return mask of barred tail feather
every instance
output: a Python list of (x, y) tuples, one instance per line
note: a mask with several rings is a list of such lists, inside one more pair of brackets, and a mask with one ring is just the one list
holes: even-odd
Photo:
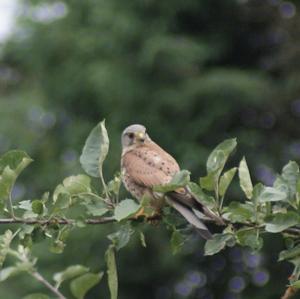
[(208, 229), (190, 208), (184, 205), (183, 205), (175, 199), (171, 198), (173, 197), (168, 196), (167, 199), (168, 204), (172, 206), (174, 208), (191, 224), (195, 227), (197, 228), (197, 230), (203, 238), (207, 240), (212, 238), (212, 236), (209, 230)]

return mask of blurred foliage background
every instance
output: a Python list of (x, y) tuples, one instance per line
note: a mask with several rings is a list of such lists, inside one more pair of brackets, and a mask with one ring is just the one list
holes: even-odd
[[(176, 157), (182, 168), (191, 170), (194, 180), (205, 173), (206, 158), (215, 145), (229, 137), (238, 137), (239, 148), (231, 163), (235, 164), (245, 154), (254, 180), (270, 184), (281, 167), (290, 160), (300, 161), (300, 29), (299, 3), (295, 1), (269, 0), (169, 0), (165, 1), (145, 0), (120, 1), (86, 0), (47, 1), (19, 0), (17, 24), (14, 33), (0, 45), (0, 152), (15, 148), (25, 149), (36, 161), (22, 176), (14, 191), (14, 200), (38, 198), (45, 191), (51, 191), (66, 175), (82, 173), (78, 160), (85, 138), (96, 123), (105, 117), (111, 141), (111, 150), (104, 167), (107, 179), (119, 170), (120, 135), (125, 126), (134, 123), (142, 123), (147, 127), (151, 137)], [(180, 254), (172, 256), (170, 252), (169, 235), (162, 227), (145, 227), (148, 248), (142, 248), (136, 240), (118, 256), (120, 283), (120, 299), (175, 299), (179, 298), (196, 299), (266, 299), (279, 298), (285, 287), (290, 268), (283, 263), (276, 264), (277, 252), (283, 247), (282, 240), (267, 240), (262, 254), (236, 248), (230, 249), (214, 257), (203, 257), (203, 242), (196, 236), (192, 236)], [(33, 247), (40, 260), (41, 272), (50, 278), (53, 273), (70, 264), (82, 263), (96, 270), (103, 268), (103, 253), (108, 243), (104, 233), (115, 231), (113, 224), (72, 231), (68, 245), (62, 255), (55, 255), (46, 249), (46, 240)], [(18, 299), (33, 290), (39, 291), (44, 289), (24, 275), (0, 285), (1, 298)], [(88, 298), (109, 298), (105, 284), (89, 292)], [(232, 189), (229, 198), (239, 198), (241, 192)]]

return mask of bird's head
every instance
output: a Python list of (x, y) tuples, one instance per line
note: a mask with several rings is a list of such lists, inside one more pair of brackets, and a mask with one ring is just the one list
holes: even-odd
[(144, 143), (150, 140), (150, 138), (146, 132), (146, 128), (142, 125), (136, 124), (128, 126), (124, 131), (123, 131), (121, 140), (123, 149), (134, 144), (139, 145)]

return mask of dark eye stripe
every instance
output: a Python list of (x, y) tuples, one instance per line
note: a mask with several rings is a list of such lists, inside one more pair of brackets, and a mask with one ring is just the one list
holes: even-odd
[(132, 133), (130, 133), (128, 134), (129, 138), (133, 138), (134, 136), (134, 134)]

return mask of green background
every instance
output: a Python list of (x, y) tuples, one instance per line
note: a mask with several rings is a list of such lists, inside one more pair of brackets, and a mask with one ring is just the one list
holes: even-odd
[[(270, 184), (283, 165), (290, 160), (300, 161), (300, 24), (298, 1), (262, 0), (167, 0), (163, 1), (147, 0), (118, 1), (86, 0), (52, 1), (22, 0), (17, 25), (14, 35), (0, 45), (0, 153), (15, 148), (26, 150), (35, 161), (22, 175), (14, 190), (14, 200), (38, 198), (43, 192), (52, 190), (66, 176), (83, 172), (78, 161), (85, 139), (92, 127), (105, 117), (111, 144), (110, 153), (104, 165), (105, 176), (108, 180), (119, 169), (120, 153), (120, 134), (127, 125), (140, 122), (146, 126), (151, 137), (177, 159), (182, 168), (191, 170), (194, 181), (205, 174), (205, 162), (210, 151), (220, 142), (229, 137), (238, 137), (238, 149), (229, 164), (236, 165), (245, 154), (254, 180)], [(266, 299), (279, 298), (284, 289), (291, 270), (287, 264), (276, 262), (278, 252), (284, 245), (280, 238), (265, 241), (263, 252), (255, 253), (237, 248), (231, 248), (213, 257), (203, 257), (203, 241), (192, 235), (179, 255), (173, 256), (170, 251), (169, 234), (162, 226), (154, 227), (144, 226), (148, 248), (141, 248), (137, 235), (128, 247), (117, 254), (120, 279), (120, 299), (169, 299), (173, 298), (230, 299)], [(73, 230), (64, 254), (56, 255), (47, 251), (47, 241), (40, 241), (32, 250), (39, 258), (40, 270), (47, 277), (71, 264), (83, 264), (96, 271), (104, 268), (103, 254), (109, 242), (104, 235), (114, 231), (114, 224)], [(33, 291), (46, 291), (25, 275), (12, 279), (0, 285), (0, 298), (17, 299)], [(100, 285), (89, 292), (87, 298), (109, 298), (104, 279)], [(236, 188), (231, 188), (227, 201), (240, 198), (242, 193)], [(62, 290), (68, 294), (67, 284)]]

